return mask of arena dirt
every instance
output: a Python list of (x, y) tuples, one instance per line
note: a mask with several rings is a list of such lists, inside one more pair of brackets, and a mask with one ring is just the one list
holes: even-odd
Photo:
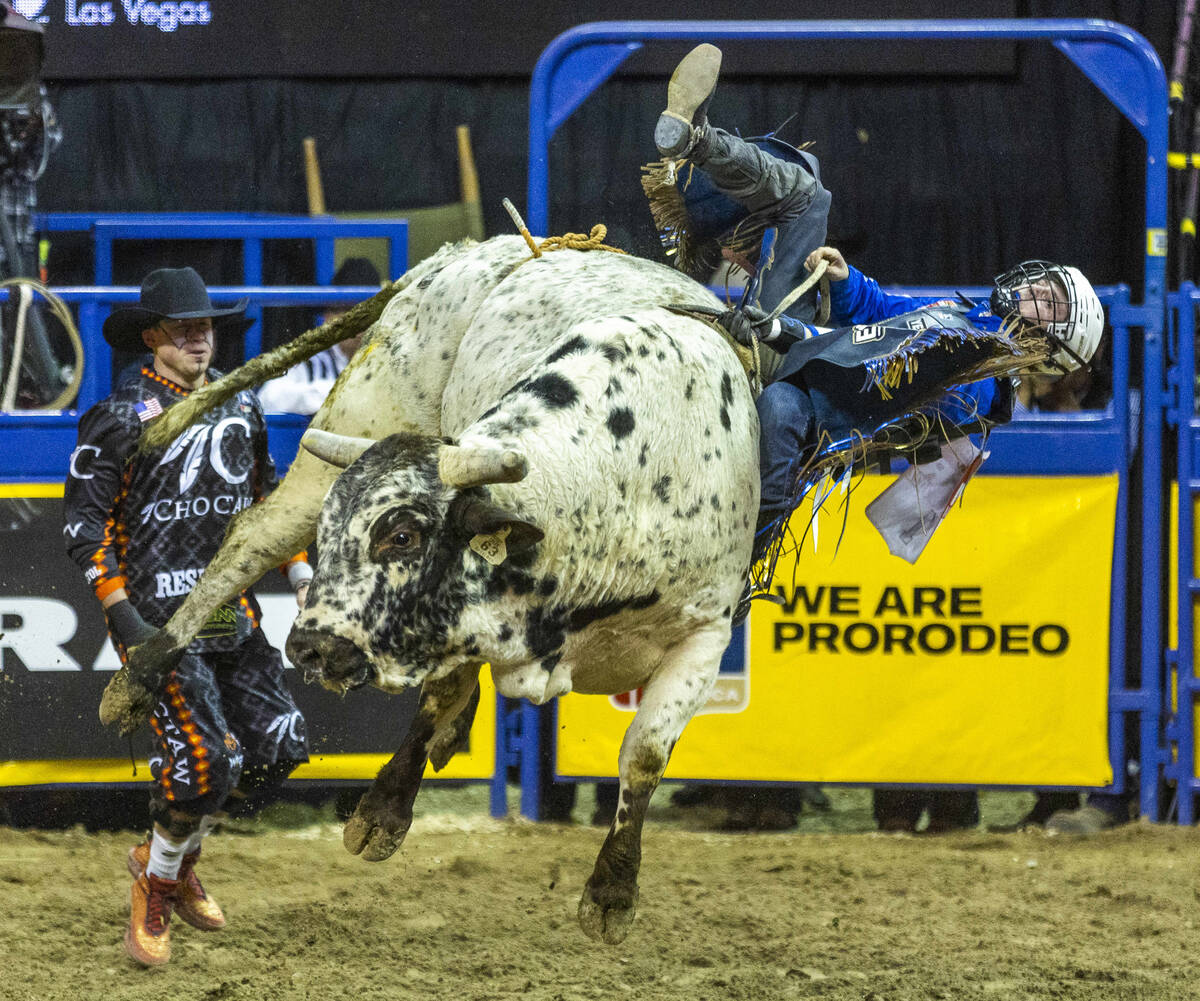
[(216, 934), (176, 927), (174, 960), (166, 970), (141, 970), (125, 958), (120, 947), (129, 883), (123, 863), (131, 834), (0, 829), (0, 997), (17, 1001), (223, 1001), (528, 998), (534, 1001), (601, 999), (824, 999), (866, 1001), (1056, 998), (1167, 1001), (1200, 998), (1198, 835), (1195, 830), (1135, 823), (1091, 838), (980, 831), (938, 837), (870, 834), (861, 791), (835, 798), (834, 819), (805, 816), (800, 830), (781, 833), (714, 833), (694, 811), (679, 811), (660, 790), (645, 832), (640, 911), (628, 940), (612, 948), (587, 940), (575, 922), (576, 903), (604, 833), (582, 822), (569, 826), (489, 819), (482, 791), (473, 791), (474, 810), (419, 815), (404, 847), (391, 861), (372, 865), (346, 854), (329, 811), (286, 822), (245, 823), (210, 842), (200, 871), (226, 910), (230, 927)]

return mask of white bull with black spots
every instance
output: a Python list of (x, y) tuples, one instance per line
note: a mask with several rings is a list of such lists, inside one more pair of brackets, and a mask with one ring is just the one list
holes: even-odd
[[(421, 685), (419, 712), (401, 748), (380, 773), (344, 829), (345, 846), (369, 860), (387, 859), (404, 840), (425, 763), (440, 767), (466, 738), (482, 665), (489, 664), (498, 693), (542, 703), (568, 692), (614, 694), (641, 687), (644, 693), (619, 753), (620, 806), (581, 899), (578, 916), (586, 934), (613, 944), (626, 937), (635, 912), (645, 809), (685, 724), (706, 700), (731, 633), (731, 618), (746, 579), (758, 500), (757, 423), (750, 389), (737, 357), (713, 327), (664, 308), (678, 302), (717, 304), (702, 287), (663, 265), (609, 252), (557, 250), (533, 259), (521, 238), (505, 237), (444, 250), (392, 301), (305, 435), (307, 447), (254, 521), (253, 507), (226, 540), (244, 552), (208, 569), (192, 599), (217, 571), (226, 579), (204, 597), (210, 603), (308, 542), (320, 507), (318, 572), (286, 646), (292, 661), (337, 691), (369, 683), (391, 692)], [(157, 640), (157, 654), (181, 648), (171, 623)]]

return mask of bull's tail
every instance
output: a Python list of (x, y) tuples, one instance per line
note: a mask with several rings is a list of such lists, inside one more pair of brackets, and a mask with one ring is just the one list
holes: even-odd
[(357, 304), (345, 314), (331, 322), (310, 330), (275, 349), (252, 359), (237, 369), (198, 390), (167, 409), (163, 416), (146, 427), (139, 442), (139, 449), (144, 450), (164, 447), (177, 438), (206, 411), (218, 406), (241, 391), (281, 375), (294, 365), (343, 340), (357, 335), (376, 322), (391, 299), (429, 271), (444, 265), (450, 244), (369, 299)]

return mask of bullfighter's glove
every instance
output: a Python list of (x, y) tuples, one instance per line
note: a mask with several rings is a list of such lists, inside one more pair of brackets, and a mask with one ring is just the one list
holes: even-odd
[(717, 317), (717, 321), (738, 343), (748, 347), (756, 340), (762, 341), (771, 339), (774, 324), (769, 323), (765, 312), (753, 306), (728, 310)]
[(148, 624), (129, 600), (125, 599), (110, 606), (105, 610), (110, 630), (118, 641), (128, 650), (146, 641), (156, 633), (155, 628)]

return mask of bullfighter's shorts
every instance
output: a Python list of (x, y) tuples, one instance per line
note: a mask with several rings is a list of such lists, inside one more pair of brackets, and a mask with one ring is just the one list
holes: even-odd
[(246, 770), (268, 770), (279, 782), (297, 765), (308, 760), (305, 722), (285, 684), (282, 657), (258, 628), (244, 643), (229, 652), (187, 652), (170, 676), (151, 720), (156, 747), (149, 766), (157, 787), (152, 795), (152, 815), (156, 806), (203, 814), (217, 812)]

